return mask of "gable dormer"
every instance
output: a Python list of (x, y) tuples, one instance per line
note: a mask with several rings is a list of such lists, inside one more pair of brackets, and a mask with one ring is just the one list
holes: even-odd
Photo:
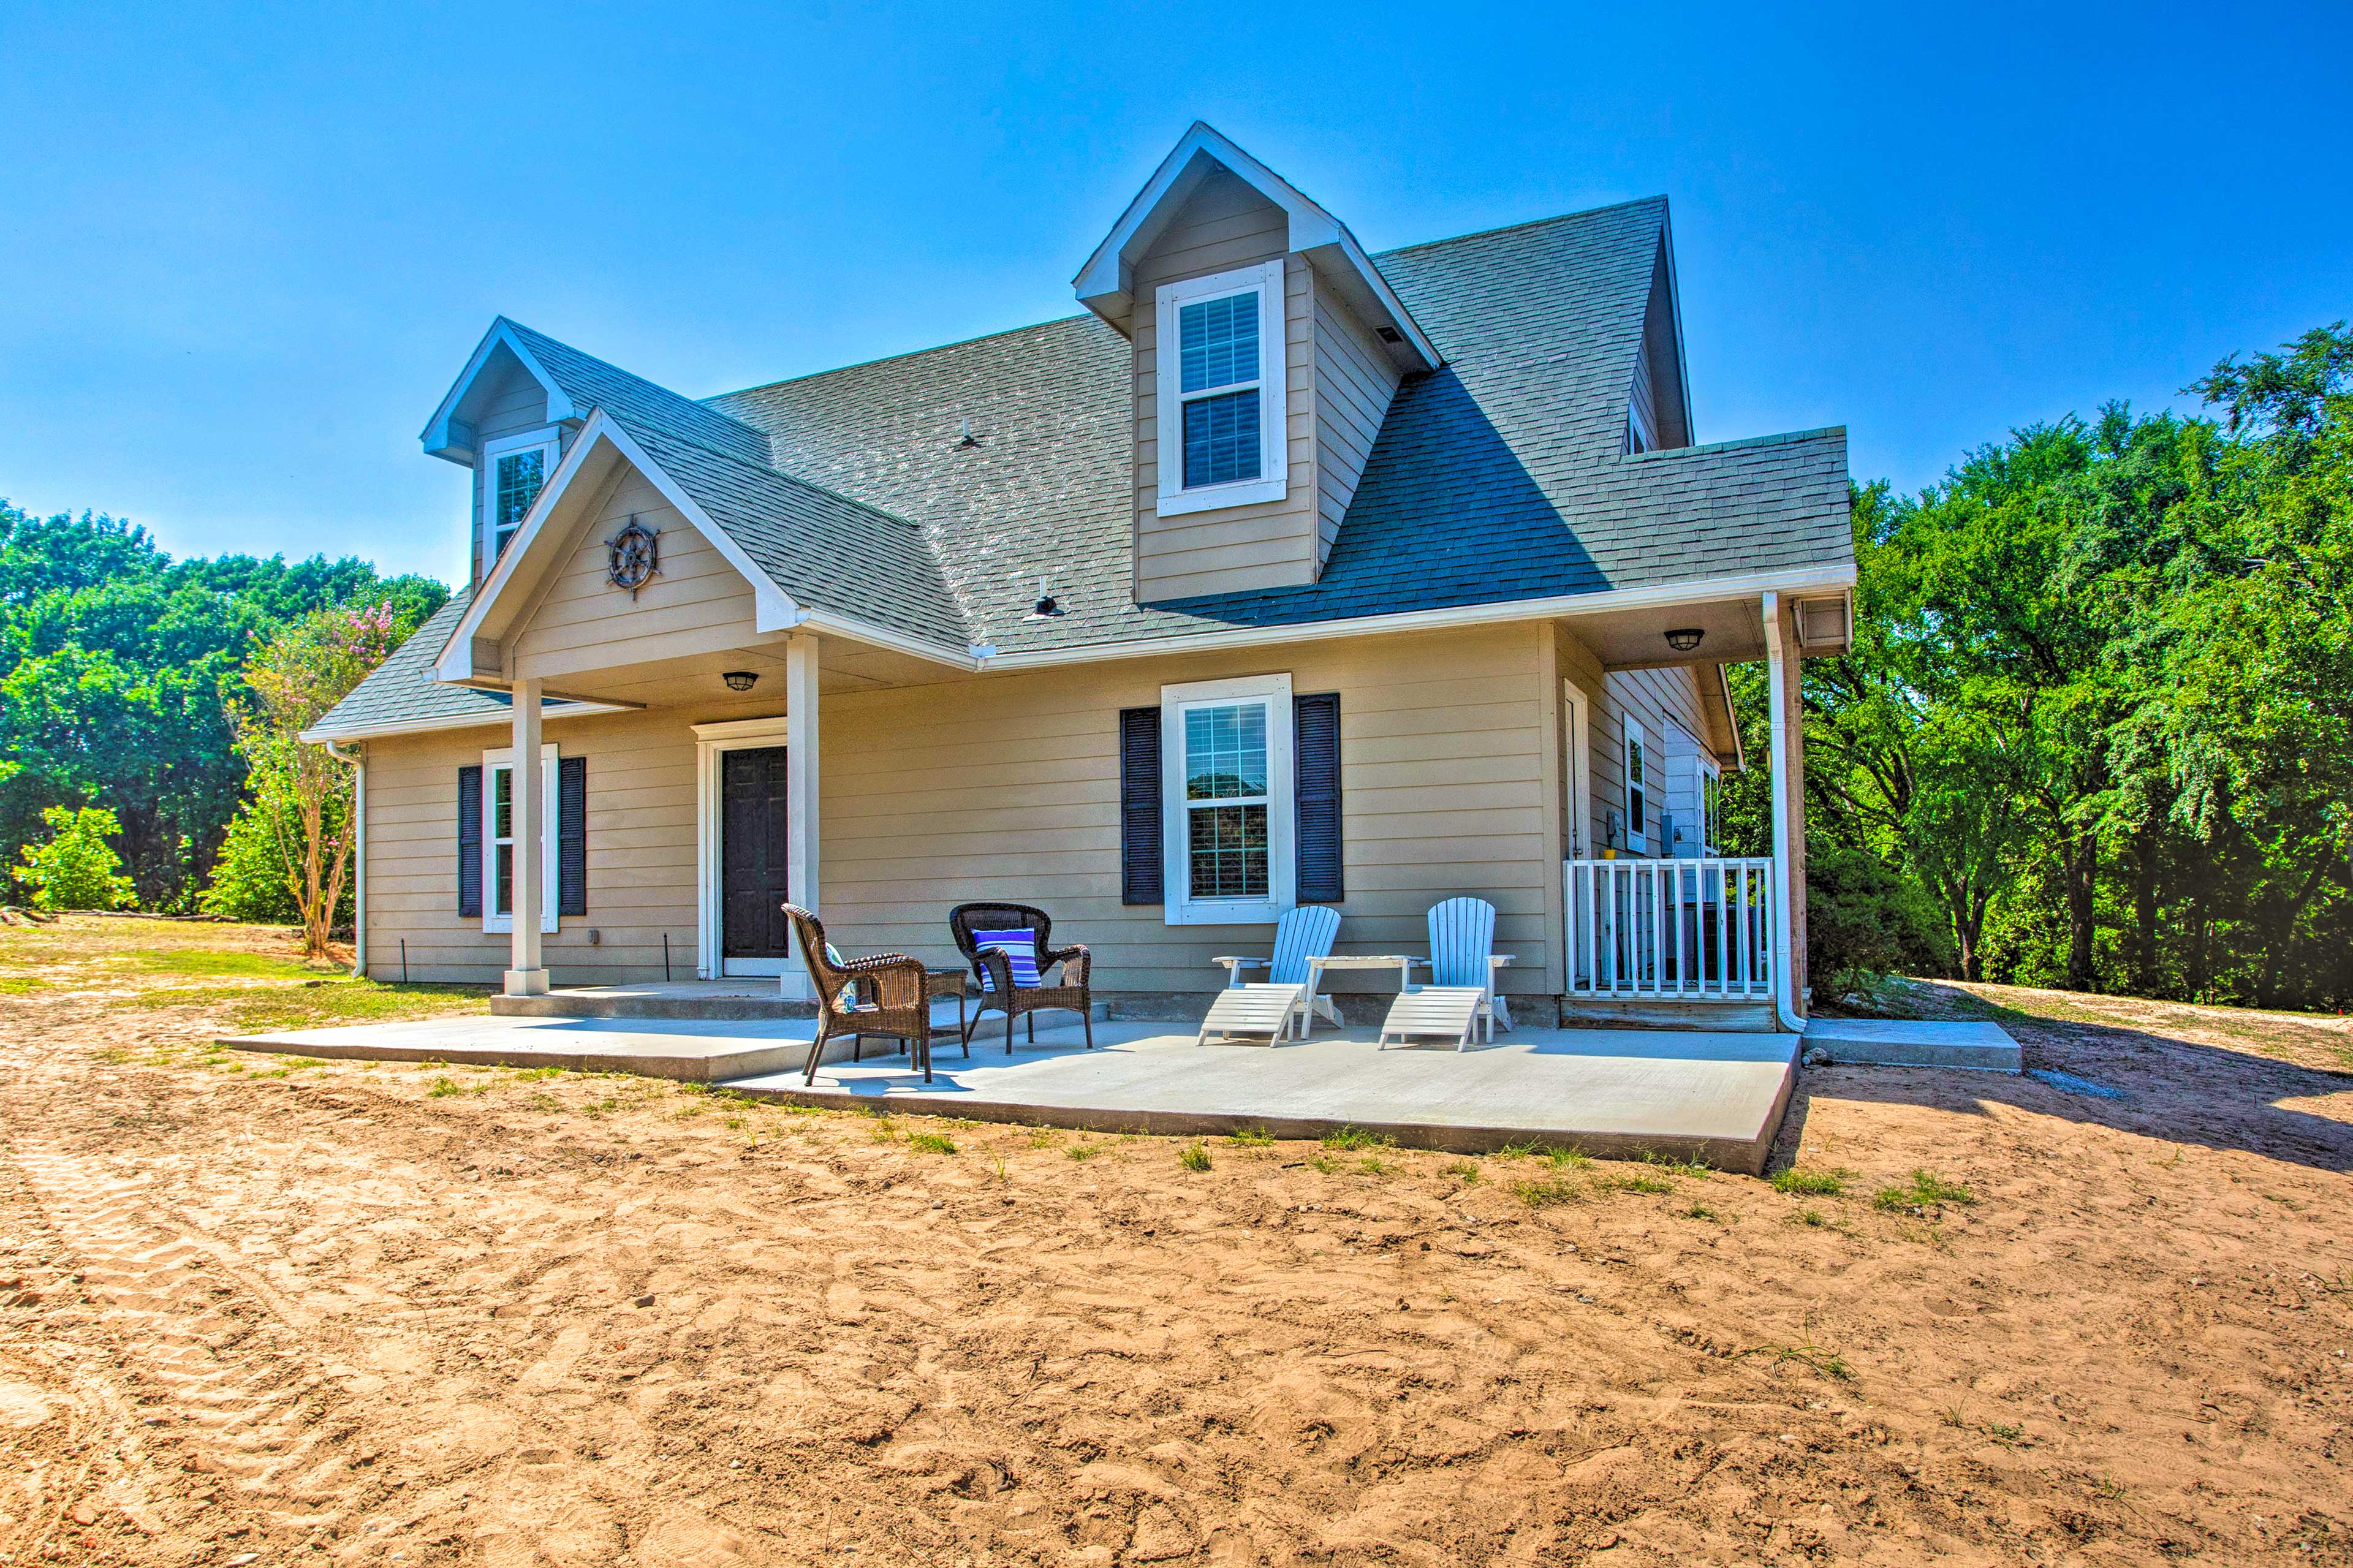
[(1344, 224), (1215, 131), (1197, 122), (1169, 154), (1074, 281), (1080, 300), (1131, 340), (1135, 483), (1133, 590), (1139, 604), (1312, 584), (1317, 581), (1393, 394), (1405, 375), (1436, 368), (1440, 356)]
[(480, 585), (515, 533), (587, 411), (575, 408), (513, 323), (497, 319), (419, 437), (428, 454), (473, 469), (470, 509), (470, 584)]

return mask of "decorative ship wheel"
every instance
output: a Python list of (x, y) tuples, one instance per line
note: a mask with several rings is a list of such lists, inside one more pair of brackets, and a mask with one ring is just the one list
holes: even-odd
[(658, 531), (648, 529), (633, 516), (608, 543), (608, 578), (612, 584), (628, 591), (634, 602), (640, 589), (659, 571), (659, 559)]

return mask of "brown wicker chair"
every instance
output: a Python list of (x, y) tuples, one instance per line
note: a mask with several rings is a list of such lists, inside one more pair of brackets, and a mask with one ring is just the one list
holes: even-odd
[[(932, 1082), (930, 997), (924, 967), (920, 960), (897, 953), (836, 962), (830, 955), (822, 923), (812, 912), (790, 903), (783, 905), (819, 1000), (818, 1028), (804, 1068), (804, 1085), (811, 1084), (827, 1042), (842, 1035), (879, 1035), (904, 1040), (928, 1082)], [(844, 995), (854, 982), (857, 988), (855, 1000)]]
[[(1083, 944), (1057, 949), (1050, 944), (1050, 917), (1038, 908), (1010, 903), (977, 902), (956, 905), (948, 917), (954, 939), (983, 988), (964, 1033), (967, 1042), (988, 1010), (1000, 1010), (1007, 1017), (1006, 1048), (1008, 1055), (1013, 1051), (1013, 1022), (1016, 1016), (1029, 1016), (1029, 1037), (1035, 1043), (1034, 1012), (1051, 1009), (1078, 1010), (1084, 1023), (1086, 1047), (1092, 1050), (1092, 1002), (1089, 985), (1090, 955)], [(1026, 929), (1034, 935), (1039, 976), (1059, 963), (1061, 972), (1057, 984), (1016, 988), (1008, 962), (1001, 952), (981, 950), (976, 933)]]

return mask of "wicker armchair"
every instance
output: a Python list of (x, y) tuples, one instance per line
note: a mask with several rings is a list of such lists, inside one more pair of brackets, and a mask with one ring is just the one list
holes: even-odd
[[(968, 1041), (987, 1011), (997, 1010), (1006, 1014), (1006, 1048), (1008, 1055), (1013, 1051), (1013, 1022), (1016, 1016), (1028, 1016), (1029, 1037), (1035, 1042), (1034, 1013), (1043, 1009), (1078, 1010), (1084, 1024), (1086, 1047), (1092, 1049), (1089, 952), (1082, 944), (1056, 949), (1050, 943), (1050, 917), (1038, 908), (1010, 903), (978, 902), (957, 905), (948, 917), (954, 939), (981, 986), (978, 1004), (967, 1022), (964, 1037)], [(980, 933), (1025, 931), (1033, 935), (1039, 977), (1058, 964), (1061, 968), (1058, 984), (1017, 986), (1009, 962), (1003, 952), (980, 946)]]
[[(828, 1040), (845, 1035), (879, 1035), (903, 1039), (922, 1067), (926, 1083), (932, 1081), (930, 1002), (924, 967), (920, 960), (896, 953), (838, 962), (830, 957), (822, 923), (812, 912), (793, 904), (782, 905), (819, 999), (818, 1028), (804, 1068), (804, 1085), (811, 1084)], [(855, 996), (847, 994), (855, 982)]]

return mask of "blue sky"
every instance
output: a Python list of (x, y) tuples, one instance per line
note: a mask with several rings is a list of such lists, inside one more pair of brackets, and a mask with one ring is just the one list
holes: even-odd
[(67, 5), (16, 0), (0, 12), (9, 103), (0, 141), (0, 495), (36, 510), (100, 509), (143, 522), (174, 552), (350, 553), (449, 578), (464, 572), (464, 473), (421, 455), (415, 436), (491, 317), (500, 311), (696, 396), (1071, 313), (1071, 275), (1187, 122), (1205, 117), (1342, 216), (1374, 250), (1660, 192), (1671, 197), (1701, 439), (1846, 423), (1856, 477), (1926, 484), (1968, 447), (2116, 395), (2155, 406), (2216, 359), (2353, 313), (2352, 10), (2339, 6), (1536, 6), (698, 5)]

